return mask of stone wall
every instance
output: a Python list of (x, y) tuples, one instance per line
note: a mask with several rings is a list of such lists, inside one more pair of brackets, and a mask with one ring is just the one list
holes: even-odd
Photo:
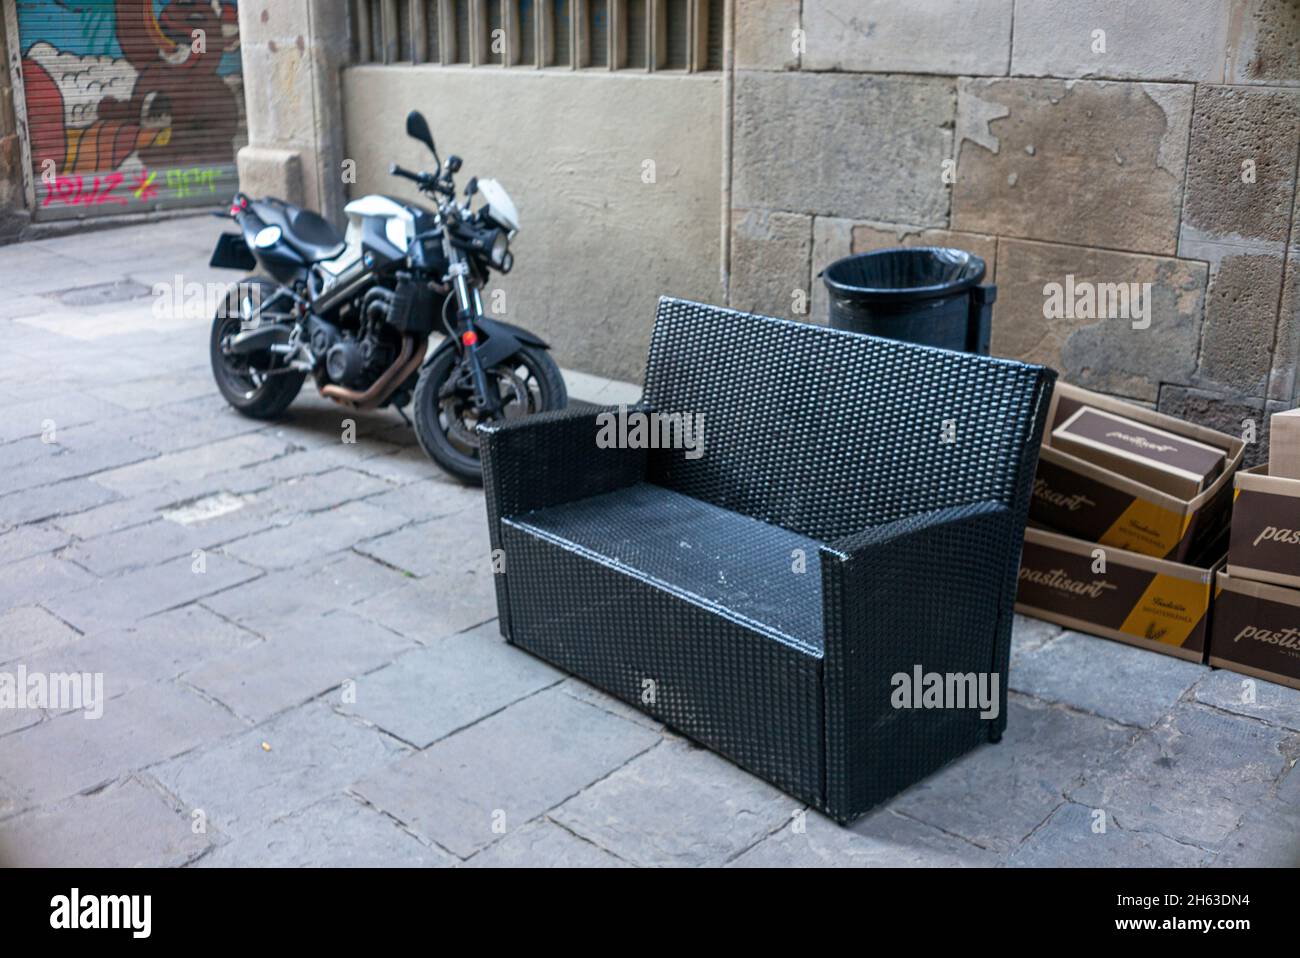
[(287, 0), (248, 2), (238, 4), (245, 95), (248, 102), (248, 145), (240, 150), (238, 160), (241, 189), (254, 196), (273, 195), (306, 205), (339, 222), (346, 196), (341, 165), (344, 159), (340, 72), (346, 64), (348, 45), (347, 4), (332, 0)]
[[(827, 309), (817, 272), (841, 255), (894, 245), (947, 244), (981, 254), (999, 286), (993, 352), (1052, 364), (1065, 380), (1148, 404), (1232, 432), (1257, 431), (1251, 462), (1265, 451), (1266, 413), (1295, 403), (1297, 342), (1300, 338), (1300, 234), (1296, 212), (1297, 157), (1300, 146), (1300, 3), (1295, 0), (1175, 0), (1138, 4), (1122, 0), (804, 0), (737, 0), (729, 298), (738, 307), (823, 323)], [(1150, 325), (1141, 329), (1127, 318), (1047, 318), (1044, 285), (1077, 282), (1150, 284)]]
[(0, 11), (0, 51), (4, 56), (4, 65), (0, 72), (0, 244), (12, 240), (27, 222), (28, 216), (25, 210), (25, 193), (22, 170), (22, 151), (18, 132), (10, 65), (11, 53), (7, 40), (6, 11)]

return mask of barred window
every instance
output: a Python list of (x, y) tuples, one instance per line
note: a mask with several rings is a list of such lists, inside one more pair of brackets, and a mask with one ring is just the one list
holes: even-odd
[(697, 72), (721, 70), (727, 0), (349, 0), (351, 60), (359, 64), (458, 64), (512, 68), (560, 67), (568, 69)]
[(586, 0), (586, 34), (587, 54), (583, 65), (594, 67), (609, 67), (609, 17), (608, 0)]
[(572, 35), (570, 9), (573, 0), (551, 0), (550, 18), (552, 25), (552, 39), (550, 55), (545, 65), (566, 66), (572, 64), (571, 51)]
[(623, 53), (621, 65), (629, 69), (645, 70), (649, 68), (648, 51), (648, 17), (646, 0), (626, 0), (622, 8), (624, 12), (622, 27)]
[(453, 63), (470, 63), (473, 53), (471, 39), (471, 0), (449, 0), (447, 14), (450, 20), (451, 34), (454, 38), (453, 51), (449, 59)]

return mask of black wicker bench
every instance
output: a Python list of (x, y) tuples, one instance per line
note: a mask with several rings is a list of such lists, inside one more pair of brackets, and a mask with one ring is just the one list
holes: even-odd
[[(505, 557), (496, 580), (501, 629), (509, 641), (593, 683), (842, 821), (846, 822), (984, 740), (998, 740), (1006, 723), (1006, 681), (1016, 577), (1029, 494), (1054, 373), (1039, 366), (938, 350), (666, 298), (659, 305), (640, 412), (704, 414), (704, 449), (602, 448), (600, 411), (568, 410), (482, 427), (484, 473), (492, 546)], [(1000, 677), (997, 718), (981, 718), (976, 708), (895, 709), (891, 678), (920, 666), (928, 673), (993, 673)]]

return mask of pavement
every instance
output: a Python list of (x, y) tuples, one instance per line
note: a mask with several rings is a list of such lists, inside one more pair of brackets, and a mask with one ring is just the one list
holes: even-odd
[[(219, 397), (208, 372), (205, 285), (232, 278), (204, 266), (221, 223), (205, 216), (0, 246), (0, 674), (102, 673), (97, 709), (48, 700), (45, 708), (0, 708), (0, 863), (15, 865), (375, 865), (408, 866), (1235, 865), (1300, 863), (1300, 693), (1025, 619), (1016, 619), (1008, 730), (1001, 744), (983, 746), (844, 829), (660, 724), (502, 641), (497, 629), (482, 492), (450, 482), (422, 454), (395, 413), (352, 414), (305, 391), (280, 423), (241, 419)], [(619, 395), (618, 383), (576, 375), (572, 381), (601, 399)]]

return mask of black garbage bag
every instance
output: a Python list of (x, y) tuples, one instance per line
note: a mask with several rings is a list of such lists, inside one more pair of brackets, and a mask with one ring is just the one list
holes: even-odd
[(858, 254), (834, 262), (821, 273), (829, 294), (830, 306), (829, 324), (833, 327), (933, 346), (988, 355), (991, 326), (991, 307), (996, 298), (995, 285), (980, 286), (986, 271), (984, 260), (964, 250), (939, 247), (914, 247), (882, 250)]

